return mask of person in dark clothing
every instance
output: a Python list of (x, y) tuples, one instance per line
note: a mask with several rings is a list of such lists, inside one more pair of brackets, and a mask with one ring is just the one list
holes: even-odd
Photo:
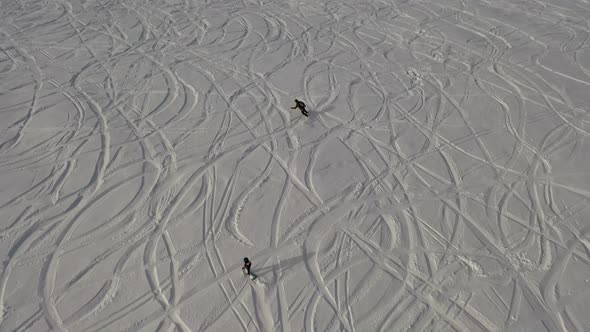
[(251, 267), (251, 263), (247, 257), (246, 257), (242, 260), (244, 260), (244, 266), (243, 264), (242, 270), (244, 270), (249, 276), (251, 273), (250, 271)]
[(293, 109), (300, 109), (302, 114), (307, 117), (308, 115), (308, 110), (307, 112), (305, 103), (297, 99), (295, 99), (296, 106), (290, 108)]

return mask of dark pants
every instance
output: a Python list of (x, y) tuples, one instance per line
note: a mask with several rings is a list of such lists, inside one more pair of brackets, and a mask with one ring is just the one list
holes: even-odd
[(305, 116), (307, 117), (308, 115), (308, 111), (304, 108), (306, 107), (294, 106), (296, 107), (291, 107), (291, 109), (298, 109), (296, 108), (300, 109), (301, 113)]

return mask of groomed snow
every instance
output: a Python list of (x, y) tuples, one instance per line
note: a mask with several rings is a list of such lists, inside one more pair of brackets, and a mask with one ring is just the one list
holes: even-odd
[[(586, 0), (330, 0), (231, 0), (157, 1), (0, 0), (0, 261), (0, 331), (590, 331), (590, 115), (590, 3)], [(261, 283), (251, 282), (240, 270), (244, 255), (250, 258)], [(296, 97), (308, 104), (309, 118), (292, 109)]]

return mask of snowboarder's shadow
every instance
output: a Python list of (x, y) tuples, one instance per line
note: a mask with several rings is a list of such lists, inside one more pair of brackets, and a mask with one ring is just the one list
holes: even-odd
[(284, 273), (287, 270), (291, 269), (300, 263), (303, 263), (307, 259), (314, 255), (316, 253), (308, 253), (308, 254), (296, 257), (285, 259), (281, 259), (279, 263), (268, 265), (258, 268), (254, 270), (257, 276), (259, 277), (267, 275), (272, 275), (272, 271), (276, 268), (280, 268), (280, 272)]

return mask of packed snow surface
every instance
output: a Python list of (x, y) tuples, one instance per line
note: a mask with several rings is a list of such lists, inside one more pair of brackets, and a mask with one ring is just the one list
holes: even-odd
[[(98, 0), (0, 0), (0, 331), (590, 331), (590, 39), (590, 2), (586, 0), (218, 0)], [(240, 268), (247, 255), (260, 282), (245, 277)], [(307, 104), (308, 117), (293, 109), (295, 97)]]

